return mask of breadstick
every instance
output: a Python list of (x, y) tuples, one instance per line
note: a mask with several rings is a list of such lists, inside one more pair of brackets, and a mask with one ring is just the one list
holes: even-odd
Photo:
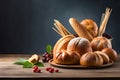
[(69, 22), (76, 33), (81, 37), (86, 38), (90, 41), (94, 38), (93, 37), (87, 30), (83, 25), (79, 24), (79, 23), (75, 18), (71, 18), (70, 17)]
[(61, 28), (66, 35), (70, 35), (71, 33), (62, 25), (63, 24), (58, 21), (59, 20), (54, 19), (55, 22), (59, 28)]
[(101, 24), (99, 30), (98, 36), (102, 36), (102, 35), (105, 31), (107, 23), (109, 19), (110, 15), (112, 11), (112, 9), (108, 8), (107, 7), (103, 17), (101, 21)]

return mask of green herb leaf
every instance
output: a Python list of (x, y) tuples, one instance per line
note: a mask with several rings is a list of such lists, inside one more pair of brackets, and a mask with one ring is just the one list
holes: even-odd
[(21, 62), (26, 62), (27, 60), (23, 58), (19, 58), (18, 61)]
[(31, 68), (35, 65), (39, 67), (44, 67), (44, 66), (42, 62), (38, 62), (34, 64), (30, 62), (25, 59), (21, 58), (19, 58), (17, 63), (16, 61), (14, 64), (21, 65), (23, 65), (23, 68)]
[(35, 63), (37, 64), (33, 64), (39, 67), (44, 67), (43, 63), (39, 62)]
[(46, 52), (50, 53), (52, 49), (52, 47), (49, 43), (46, 47)]
[(18, 62), (13, 63), (19, 65), (24, 65), (24, 63), (28, 60), (21, 58), (20, 59), (19, 57)]
[(35, 65), (31, 63), (32, 62), (26, 61), (25, 63), (24, 61), (23, 68), (31, 68)]
[(20, 65), (24, 65), (25, 62), (15, 62), (14, 64)]

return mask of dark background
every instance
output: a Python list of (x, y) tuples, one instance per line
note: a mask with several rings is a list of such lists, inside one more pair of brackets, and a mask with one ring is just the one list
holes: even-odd
[(86, 18), (90, 18), (94, 20), (99, 25), (101, 17), (101, 14), (105, 11), (106, 7), (109, 7), (113, 9), (113, 10), (108, 23), (107, 26), (106, 32), (112, 35), (113, 39), (112, 44), (113, 44), (113, 48), (119, 53), (120, 43), (120, 18), (120, 0), (0, 0), (0, 53), (43, 53), (47, 44), (51, 44), (53, 46), (55, 43), (61, 36), (59, 36), (56, 32), (52, 30), (54, 19), (58, 19), (61, 23), (63, 23), (66, 28), (73, 33), (75, 33), (74, 32), (70, 26), (69, 22), (68, 21), (70, 17), (74, 17), (80, 21)]

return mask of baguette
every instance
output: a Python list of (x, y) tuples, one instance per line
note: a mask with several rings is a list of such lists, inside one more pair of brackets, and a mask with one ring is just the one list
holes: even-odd
[(70, 24), (74, 30), (78, 35), (80, 37), (87, 38), (90, 42), (93, 38), (93, 37), (87, 30), (83, 25), (79, 24), (79, 22), (74, 18), (70, 18), (69, 21)]

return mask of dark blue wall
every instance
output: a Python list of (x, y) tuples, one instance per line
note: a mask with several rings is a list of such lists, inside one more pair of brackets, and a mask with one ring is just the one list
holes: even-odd
[(52, 30), (53, 22), (54, 19), (57, 19), (66, 26), (68, 30), (74, 33), (72, 29), (69, 24), (68, 20), (70, 17), (74, 17), (78, 19), (80, 21), (85, 18), (91, 18), (96, 21), (98, 25), (99, 25), (102, 12), (104, 12), (106, 7), (109, 7), (113, 9), (112, 13), (107, 26), (106, 32), (112, 35), (113, 37), (113, 42), (112, 40), (113, 47), (119, 54), (120, 42), (120, 17), (120, 0), (0, 0), (0, 53), (43, 53), (45, 50), (45, 46), (48, 44), (54, 45), (54, 44), (60, 37), (57, 33)]

